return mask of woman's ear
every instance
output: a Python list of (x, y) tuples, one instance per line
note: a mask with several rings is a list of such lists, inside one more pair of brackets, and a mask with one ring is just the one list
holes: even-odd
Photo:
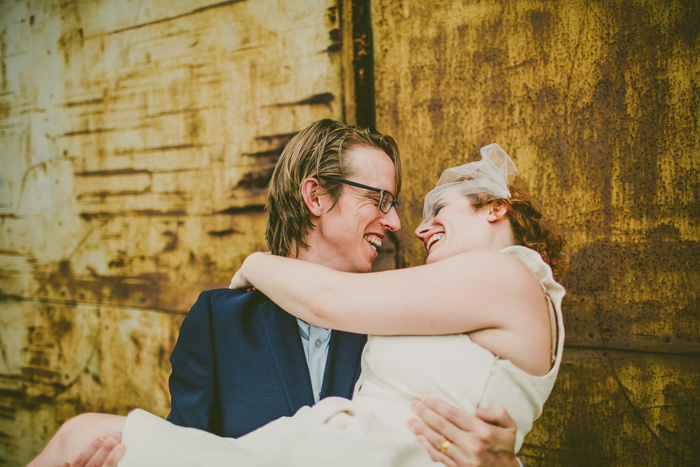
[(309, 177), (302, 182), (301, 189), (301, 194), (304, 201), (311, 214), (317, 217), (320, 216), (323, 211), (323, 199), (319, 194), (320, 186), (317, 179), (313, 177)]
[(487, 218), (488, 222), (494, 222), (502, 220), (506, 217), (507, 207), (505, 203), (497, 202), (498, 203), (493, 203), (489, 205), (488, 210), (488, 214)]

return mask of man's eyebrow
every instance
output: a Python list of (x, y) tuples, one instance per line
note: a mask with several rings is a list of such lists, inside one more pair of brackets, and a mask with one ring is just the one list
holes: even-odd
[(371, 190), (365, 189), (365, 193), (364, 196), (366, 196), (366, 197), (378, 200), (381, 198), (381, 194), (378, 192)]

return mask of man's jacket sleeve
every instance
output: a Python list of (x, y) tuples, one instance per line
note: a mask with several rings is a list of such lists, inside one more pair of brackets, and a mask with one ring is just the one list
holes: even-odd
[(167, 419), (174, 424), (196, 428), (216, 433), (220, 430), (220, 420), (216, 390), (216, 377), (212, 328), (212, 312), (209, 292), (202, 292), (182, 323), (177, 342), (170, 359), (172, 367), (172, 371), (169, 381), (169, 386), (171, 397), (171, 411)]

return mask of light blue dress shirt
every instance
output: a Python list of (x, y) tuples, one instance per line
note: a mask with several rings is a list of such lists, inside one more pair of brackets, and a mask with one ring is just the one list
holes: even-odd
[(297, 318), (302, 343), (309, 371), (314, 399), (315, 403), (320, 400), (320, 394), (322, 387), (328, 354), (331, 331), (332, 330), (311, 325), (302, 320)]

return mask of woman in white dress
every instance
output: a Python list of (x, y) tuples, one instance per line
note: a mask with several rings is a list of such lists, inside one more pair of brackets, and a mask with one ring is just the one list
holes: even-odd
[[(426, 450), (418, 443), (407, 425), (414, 401), (430, 393), (469, 412), (491, 404), (502, 404), (517, 424), (516, 453), (550, 393), (560, 365), (564, 336), (561, 307), (564, 289), (554, 278), (567, 268), (562, 238), (551, 231), (524, 191), (509, 188), (507, 177), (518, 173), (512, 161), (496, 143), (481, 149), (482, 160), (444, 171), (435, 189), (426, 196), (423, 221), (415, 232), (429, 253), (425, 265), (399, 270), (360, 274), (340, 272), (312, 263), (259, 253), (249, 256), (232, 280), (231, 288), (254, 286), (293, 315), (317, 326), (370, 335), (362, 356), (362, 370), (353, 399), (327, 398), (312, 407), (304, 407), (292, 417), (280, 418), (239, 439), (220, 438), (202, 431), (176, 426), (143, 410), (133, 411), (127, 418), (100, 414), (95, 420), (95, 430), (122, 430), (126, 454), (119, 465), (293, 465), (422, 466), (434, 463)], [(450, 440), (443, 440), (437, 448), (449, 457)]]

